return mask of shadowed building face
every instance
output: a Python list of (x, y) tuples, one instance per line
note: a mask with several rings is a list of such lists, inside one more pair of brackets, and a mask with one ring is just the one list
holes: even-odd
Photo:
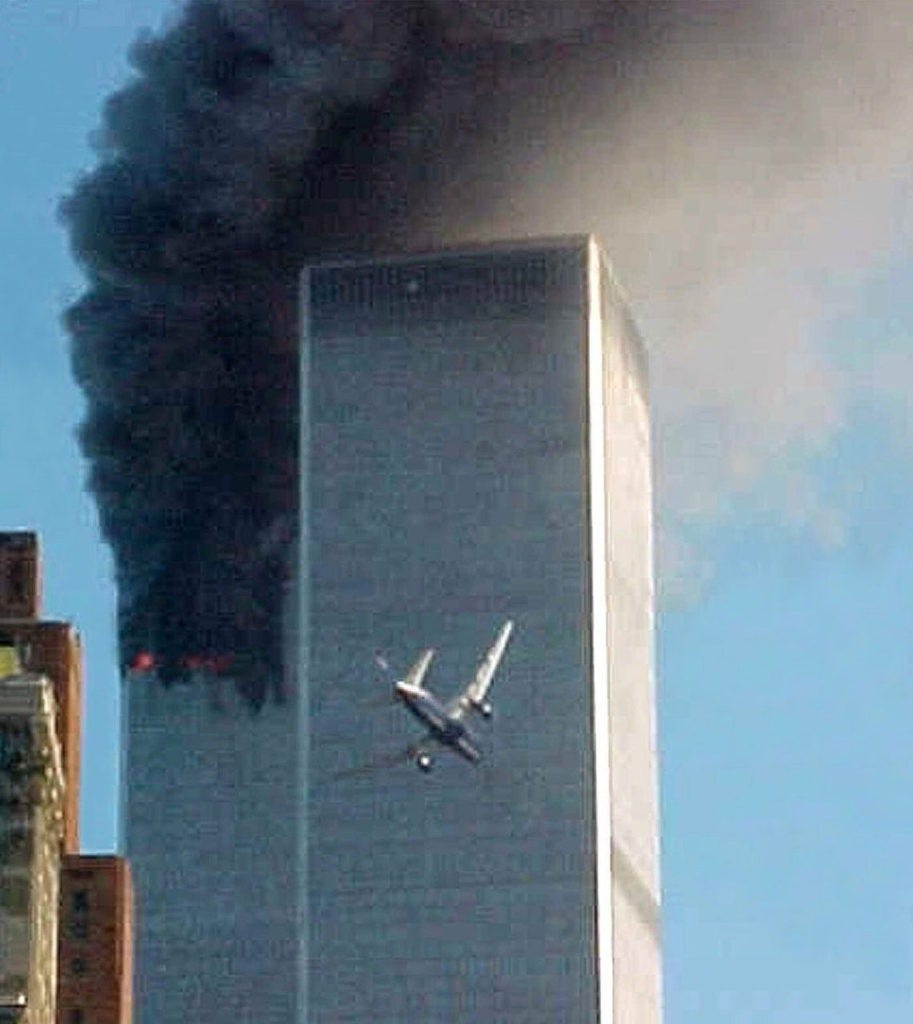
[[(303, 290), (302, 678), (309, 748), (306, 777), (309, 1020), (316, 1022), (502, 1020), (523, 1024), (659, 1019), (649, 446), (643, 355), (603, 259), (589, 239), (570, 240), (317, 268), (305, 272)], [(406, 764), (359, 772), (352, 767), (422, 740), (427, 731), (398, 709), (369, 711), (377, 682), (368, 653), (382, 648), (403, 672), (424, 646), (438, 649), (423, 684), (444, 701), (461, 692), (498, 627), (510, 617), (516, 629), (490, 693), (496, 716), (472, 722), (483, 759), (475, 766), (442, 749), (429, 776)]]

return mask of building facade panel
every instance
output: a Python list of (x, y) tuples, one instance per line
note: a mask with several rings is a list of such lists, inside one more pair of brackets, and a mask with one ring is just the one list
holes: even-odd
[(54, 693), (56, 713), (55, 723), (66, 786), (63, 798), (63, 853), (75, 853), (79, 847), (79, 829), (82, 679), (82, 653), (79, 635), (71, 624), (57, 621), (8, 621), (0, 621), (0, 632), (6, 632), (19, 647), (24, 670), (43, 675), (50, 680)]
[(44, 677), (21, 674), (0, 679), (0, 1019), (18, 1024), (54, 1024), (56, 1007), (57, 938), (57, 906), (64, 781), (54, 723), (55, 713), (52, 687)]

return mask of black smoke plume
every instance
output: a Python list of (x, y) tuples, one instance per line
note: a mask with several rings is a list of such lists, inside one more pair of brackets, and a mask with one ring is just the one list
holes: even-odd
[[(460, 234), (451, 210), (422, 239), (409, 238), (410, 209), (422, 208), (426, 223), (443, 175), (451, 187), (469, 153), (494, 150), (516, 81), (544, 96), (575, 81), (568, 67), (629, 62), (660, 44), (664, 25), (690, 7), (597, 0), (562, 0), (556, 3), (471, 0), (194, 0), (159, 34), (142, 37), (131, 50), (134, 80), (108, 100), (97, 142), (99, 166), (79, 182), (62, 206), (73, 248), (88, 278), (87, 292), (66, 312), (75, 374), (89, 402), (81, 437), (105, 537), (113, 548), (119, 592), (119, 640), (124, 664), (154, 664), (166, 684), (198, 666), (225, 670), (255, 707), (280, 690), (283, 610), (293, 558), (297, 504), (296, 276), (300, 265), (313, 257), (438, 241)], [(466, 190), (492, 186), (468, 179)]]
[[(155, 667), (166, 684), (198, 666), (227, 670), (254, 706), (281, 690), (283, 612), (294, 549), (297, 503), (296, 272), (303, 261), (318, 254), (369, 249), (378, 244), (387, 208), (409, 201), (408, 190), (376, 169), (396, 167), (394, 135), (416, 118), (416, 132), (428, 134), (408, 148), (415, 159), (437, 130), (449, 134), (473, 117), (474, 85), (521, 60), (542, 58), (547, 45), (578, 42), (582, 31), (621, 15), (615, 4), (501, 4), (409, 2), (211, 2), (196, 0), (162, 34), (139, 39), (131, 53), (136, 78), (107, 102), (98, 142), (99, 164), (62, 204), (73, 247), (90, 280), (87, 292), (66, 312), (75, 374), (89, 402), (81, 437), (104, 534), (114, 550), (119, 596), (119, 633), (123, 663)], [(435, 128), (421, 117), (424, 99), (448, 73), (462, 90)]]

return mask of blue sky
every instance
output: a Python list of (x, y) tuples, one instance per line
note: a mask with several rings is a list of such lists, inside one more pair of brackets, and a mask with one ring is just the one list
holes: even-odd
[[(822, 343), (849, 374), (874, 374), (870, 351), (897, 355), (881, 382), (813, 452), (816, 495), (835, 504), (840, 535), (820, 538), (757, 497), (764, 475), (726, 497), (726, 513), (707, 516), (688, 538), (712, 569), (698, 592), (661, 610), (658, 639), (662, 772), (666, 995), (668, 1024), (776, 1021), (780, 1024), (907, 1023), (913, 1016), (913, 731), (913, 641), (909, 599), (913, 560), (913, 489), (908, 408), (902, 401), (913, 320), (913, 251), (896, 232), (887, 247), (870, 246), (842, 291), (853, 300), (810, 319)], [(82, 489), (84, 471), (73, 436), (82, 403), (70, 376), (59, 312), (80, 290), (80, 275), (68, 255), (55, 207), (76, 174), (94, 161), (88, 143), (105, 96), (127, 76), (127, 46), (142, 26), (157, 25), (170, 5), (160, 0), (0, 0), (0, 227), (6, 242), (0, 262), (0, 411), (0, 526), (40, 529), (44, 548), (47, 615), (75, 620), (85, 637), (87, 665), (82, 833), (86, 849), (106, 850), (116, 843), (117, 695), (110, 558), (99, 541), (94, 507)], [(637, 308), (644, 325), (655, 320), (648, 295)], [(910, 197), (900, 187), (896, 209), (908, 211)]]
[(83, 635), (87, 652), (84, 771), (82, 810), (83, 843), (89, 849), (110, 848), (114, 842), (117, 715), (114, 646), (114, 600), (111, 562), (99, 539), (95, 509), (83, 488), (84, 468), (77, 453), (74, 432), (82, 413), (81, 398), (70, 377), (66, 341), (59, 322), (62, 310), (81, 290), (81, 277), (71, 260), (57, 216), (58, 201), (79, 171), (93, 166), (89, 136), (97, 126), (103, 98), (127, 76), (127, 47), (141, 27), (161, 21), (162, 3), (72, 2), (65, 0), (27, 4), (3, 1), (0, 5), (0, 121), (2, 125), (0, 225), (7, 244), (0, 266), (0, 291), (5, 312), (0, 344), (0, 460), (5, 467), (0, 518), (6, 528), (37, 528), (41, 534), (45, 567), (45, 614), (74, 621)]

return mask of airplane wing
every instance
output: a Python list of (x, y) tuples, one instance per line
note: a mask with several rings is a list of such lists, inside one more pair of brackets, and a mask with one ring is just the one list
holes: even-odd
[[(469, 708), (480, 708), (483, 704), (513, 629), (513, 622), (508, 619), (503, 626), (493, 644), (480, 663), (475, 675), (462, 694), (453, 702), (448, 710), (456, 718), (462, 717)], [(491, 714), (489, 709), (486, 714)]]
[(403, 680), (404, 683), (410, 686), (421, 686), (423, 680), (427, 672), (434, 654), (434, 649), (428, 649), (424, 651), (413, 665)]

